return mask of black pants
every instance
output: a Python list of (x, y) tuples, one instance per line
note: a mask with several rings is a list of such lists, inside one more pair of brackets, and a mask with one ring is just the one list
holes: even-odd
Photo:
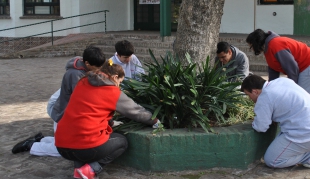
[(66, 159), (74, 161), (74, 166), (75, 168), (79, 168), (86, 164), (86, 163), (90, 165), (95, 172), (97, 174), (101, 172), (103, 166), (111, 162), (116, 158), (120, 156), (127, 148), (128, 147), (128, 143), (126, 137), (120, 134), (116, 133), (112, 133), (108, 141), (98, 147), (86, 149), (73, 149), (63, 148), (57, 147), (57, 149), (60, 154), (60, 155)]

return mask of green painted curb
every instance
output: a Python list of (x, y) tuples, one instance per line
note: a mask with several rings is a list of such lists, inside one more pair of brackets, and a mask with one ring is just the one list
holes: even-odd
[(248, 165), (261, 158), (264, 154), (267, 148), (274, 138), (277, 130), (276, 126), (272, 126), (266, 133), (259, 133), (253, 130), (250, 123), (245, 123), (227, 127), (219, 127), (213, 128), (216, 133), (206, 133), (201, 129), (196, 129), (190, 132), (185, 129), (180, 129), (166, 130), (160, 134), (152, 135), (152, 129), (150, 128), (128, 133), (126, 136), (128, 140), (129, 146), (126, 152), (119, 157), (114, 163), (138, 169), (144, 171), (169, 171), (198, 170), (216, 167), (235, 168), (246, 169)]

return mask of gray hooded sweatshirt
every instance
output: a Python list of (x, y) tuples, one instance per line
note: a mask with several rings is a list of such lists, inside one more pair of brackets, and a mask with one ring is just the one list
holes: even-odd
[(80, 56), (77, 56), (68, 61), (66, 65), (66, 71), (63, 77), (61, 85), (60, 95), (56, 101), (52, 111), (51, 114), (51, 118), (56, 122), (58, 122), (62, 117), (64, 113), (65, 108), (66, 108), (69, 101), (71, 95), (78, 81), (86, 74), (87, 70), (87, 68), (85, 64)]
[[(231, 61), (233, 62), (229, 63), (229, 65), (226, 65), (226, 68), (229, 69), (233, 68), (235, 69), (231, 71), (226, 74), (230, 82), (235, 82), (238, 78), (241, 80), (242, 80), (249, 75), (249, 62), (248, 58), (245, 53), (241, 51), (236, 47), (231, 45), (230, 47), (232, 51), (232, 57)], [(217, 56), (215, 59), (215, 63), (218, 63), (217, 67), (224, 66), (219, 60)]]

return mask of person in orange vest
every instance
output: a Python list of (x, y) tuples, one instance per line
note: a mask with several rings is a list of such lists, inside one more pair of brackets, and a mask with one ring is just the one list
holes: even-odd
[[(106, 60), (104, 54), (100, 48), (92, 46), (90, 46), (85, 49), (83, 53), (83, 57), (77, 56), (69, 60), (65, 66), (66, 70), (61, 83), (61, 90), (59, 89), (53, 96), (57, 93), (57, 97), (53, 98), (53, 104), (48, 105), (48, 113), (54, 121), (54, 131), (56, 130), (57, 124), (61, 118), (68, 103), (71, 95), (76, 85), (81, 78), (85, 76), (88, 71), (97, 70), (103, 65)], [(22, 152), (29, 151), (31, 155), (42, 156), (51, 156), (60, 157), (60, 156), (55, 145), (55, 140), (53, 136), (44, 136), (41, 132), (31, 137), (26, 139), (16, 144), (12, 149), (12, 153), (14, 154)]]
[(74, 178), (86, 178), (90, 179), (94, 178), (102, 171), (103, 167), (111, 162), (125, 151), (128, 145), (126, 137), (118, 133), (113, 133), (112, 124), (108, 124), (115, 112), (115, 111), (124, 116), (130, 119), (152, 126), (160, 123), (158, 119), (152, 119), (152, 113), (136, 103), (118, 88), (120, 84), (124, 79), (125, 75), (123, 68), (119, 65), (113, 63), (111, 59), (103, 65), (99, 72), (90, 72), (78, 82), (72, 94), (69, 102), (61, 119), (58, 123), (55, 135), (55, 144), (62, 157), (69, 160), (74, 161)]
[(288, 37), (283, 37), (271, 31), (265, 32), (261, 29), (257, 29), (249, 34), (246, 41), (255, 54), (256, 55), (263, 53), (266, 59), (268, 66), (268, 71), (269, 81), (273, 80), (279, 77), (281, 72), (286, 75), (310, 94), (310, 49), (306, 44)]

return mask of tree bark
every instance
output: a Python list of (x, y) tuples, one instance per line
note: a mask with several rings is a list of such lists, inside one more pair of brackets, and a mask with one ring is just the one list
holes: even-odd
[(180, 58), (184, 58), (187, 51), (193, 60), (199, 64), (204, 61), (205, 61), (208, 56), (213, 60), (215, 56), (216, 52), (216, 44), (218, 43), (221, 20), (223, 13), (223, 9), (225, 0), (183, 0), (181, 4), (180, 9), (176, 39), (174, 45), (174, 51)]

